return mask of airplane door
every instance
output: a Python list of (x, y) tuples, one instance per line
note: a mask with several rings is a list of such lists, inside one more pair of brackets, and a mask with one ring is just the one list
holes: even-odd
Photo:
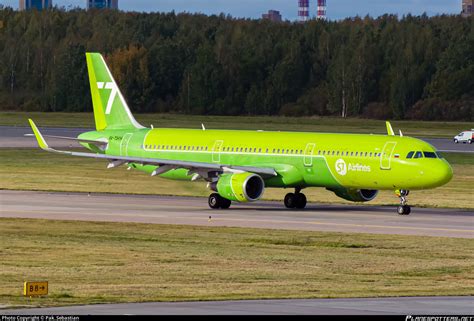
[(381, 154), (380, 163), (380, 168), (384, 170), (390, 170), (391, 168), (391, 158), (395, 147), (397, 143), (395, 142), (387, 142), (384, 146), (383, 150)]
[(123, 136), (120, 146), (120, 155), (123, 156), (128, 156), (128, 144), (132, 136), (132, 134), (130, 133), (128, 133)]
[(220, 157), (221, 149), (223, 144), (223, 140), (219, 140), (215, 141), (212, 151), (212, 161), (218, 163), (220, 163)]
[(304, 164), (307, 168), (308, 167), (312, 166), (312, 158), (314, 151), (315, 147), (315, 143), (308, 143), (306, 146), (304, 156)]

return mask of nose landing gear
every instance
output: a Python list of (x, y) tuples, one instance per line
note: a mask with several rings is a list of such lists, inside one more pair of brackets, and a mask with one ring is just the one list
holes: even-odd
[(302, 209), (306, 207), (307, 201), (305, 194), (301, 193), (301, 189), (300, 188), (296, 188), (294, 193), (289, 193), (285, 195), (284, 201), (285, 207), (291, 209), (293, 208)]
[(399, 215), (409, 215), (411, 211), (411, 207), (408, 205), (407, 204), (407, 196), (409, 195), (409, 191), (407, 190), (398, 190), (394, 193), (400, 198), (400, 206), (398, 206), (397, 211)]

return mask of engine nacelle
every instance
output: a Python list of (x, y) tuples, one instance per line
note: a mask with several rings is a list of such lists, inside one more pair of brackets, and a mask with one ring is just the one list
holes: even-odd
[(264, 181), (259, 175), (247, 172), (237, 173), (221, 175), (217, 183), (210, 187), (219, 193), (219, 195), (229, 200), (241, 202), (250, 202), (258, 200), (262, 195), (264, 191)]
[(377, 195), (378, 194), (378, 190), (359, 189), (346, 189), (340, 188), (342, 189), (335, 189), (330, 191), (332, 191), (339, 197), (349, 201), (356, 202), (367, 202), (373, 200)]

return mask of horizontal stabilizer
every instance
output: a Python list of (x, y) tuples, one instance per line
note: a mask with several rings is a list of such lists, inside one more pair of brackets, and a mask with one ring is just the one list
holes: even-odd
[[(60, 136), (48, 135), (41, 135), (44, 137), (57, 139), (68, 140), (79, 142), (94, 144), (100, 146), (105, 146), (109, 143), (107, 141), (93, 140), (84, 139), (69, 137)], [(26, 134), (23, 136), (30, 137), (35, 137), (35, 134)]]

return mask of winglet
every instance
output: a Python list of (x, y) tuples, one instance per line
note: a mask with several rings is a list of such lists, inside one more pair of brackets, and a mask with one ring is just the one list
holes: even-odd
[(388, 135), (394, 136), (394, 132), (391, 125), (389, 121), (386, 121), (386, 124)]
[(39, 147), (44, 150), (48, 150), (50, 149), (43, 137), (42, 135), (35, 124), (32, 119), (29, 119), (29, 122), (32, 128), (34, 134), (37, 140)]

